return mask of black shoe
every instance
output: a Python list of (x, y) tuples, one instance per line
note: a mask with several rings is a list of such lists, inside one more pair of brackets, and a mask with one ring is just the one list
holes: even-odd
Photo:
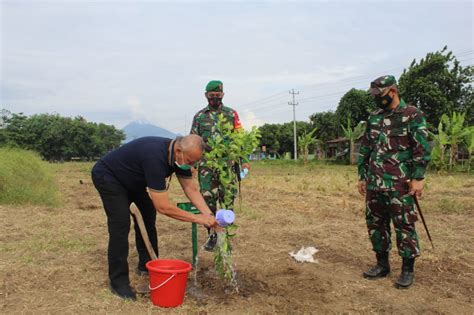
[(215, 233), (211, 234), (210, 234), (207, 241), (205, 245), (203, 246), (204, 250), (209, 251), (213, 251), (216, 245), (217, 241), (217, 234)]
[(399, 289), (407, 288), (411, 286), (413, 284), (414, 276), (414, 265), (415, 259), (413, 258), (403, 258), (402, 272), (401, 273), (399, 277), (395, 283), (395, 287)]
[(135, 270), (135, 273), (139, 276), (146, 276), (150, 275), (148, 274), (148, 270), (147, 270), (145, 266), (145, 268), (138, 266), (137, 266)]
[(371, 279), (372, 280), (381, 278), (385, 277), (390, 274), (390, 269), (384, 266), (381, 266), (377, 264), (378, 265), (376, 265), (372, 267), (368, 270), (364, 272), (363, 273), (363, 277), (367, 279)]
[(126, 300), (131, 300), (136, 301), (136, 295), (132, 290), (130, 286), (131, 285), (126, 284), (124, 285), (116, 286), (110, 285), (111, 292), (116, 295)]
[(414, 276), (414, 272), (406, 271), (402, 271), (401, 274), (395, 283), (395, 287), (399, 289), (404, 289), (410, 287), (413, 283)]
[(369, 279), (376, 279), (386, 277), (390, 272), (390, 267), (388, 258), (388, 254), (389, 253), (386, 252), (382, 253), (377, 253), (376, 256), (377, 260), (377, 264), (369, 269), (369, 270), (363, 273), (363, 277)]

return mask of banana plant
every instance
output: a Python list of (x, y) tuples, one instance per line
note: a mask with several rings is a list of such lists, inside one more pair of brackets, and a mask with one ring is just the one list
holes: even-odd
[(449, 143), (448, 136), (444, 129), (443, 121), (441, 120), (438, 125), (438, 133), (429, 132), (430, 136), (434, 141), (434, 146), (431, 153), (431, 162), (437, 170), (445, 170), (447, 166), (446, 155), (445, 156), (446, 147)]
[(464, 127), (465, 117), (465, 113), (461, 113), (453, 112), (450, 118), (447, 114), (442, 114), (441, 120), (445, 126), (445, 130), (448, 139), (448, 143), (450, 147), (449, 164), (449, 168), (452, 169), (456, 163), (459, 149), (459, 145), (463, 142), (463, 139), (468, 132), (468, 127)]
[(314, 133), (317, 131), (317, 127), (308, 133), (304, 131), (303, 135), (298, 136), (298, 146), (302, 155), (304, 160), (304, 164), (308, 164), (309, 146), (312, 144), (319, 144), (322, 142), (321, 141), (315, 138), (313, 138)]
[[(216, 131), (207, 143), (211, 150), (205, 154), (206, 166), (214, 170), (218, 175), (223, 197), (220, 203), (220, 207), (224, 209), (233, 209), (233, 205), (237, 189), (237, 183), (234, 165), (235, 163), (248, 162), (249, 155), (254, 152), (259, 143), (260, 134), (258, 129), (254, 127), (249, 131), (245, 131), (244, 129), (234, 130), (233, 125), (227, 120), (223, 114), (219, 114), (216, 125)], [(235, 236), (236, 225), (232, 225), (225, 228), (225, 233), (218, 234), (217, 246), (214, 252), (214, 257), (215, 269), (220, 276), (231, 284), (235, 284), (235, 273), (233, 268), (231, 238)]]
[(471, 164), (473, 163), (474, 157), (473, 159), (474, 147), (474, 126), (471, 126), (467, 127), (463, 134), (464, 139), (468, 153), (469, 158), (468, 159), (468, 167), (467, 169), (469, 173), (471, 169)]
[(345, 126), (341, 124), (341, 127), (343, 130), (345, 138), (349, 139), (350, 145), (350, 164), (355, 164), (356, 162), (355, 147), (355, 140), (359, 138), (363, 133), (365, 129), (365, 124), (364, 122), (360, 122), (356, 127), (352, 128), (351, 125), (351, 120), (348, 116), (347, 121), (347, 126)]

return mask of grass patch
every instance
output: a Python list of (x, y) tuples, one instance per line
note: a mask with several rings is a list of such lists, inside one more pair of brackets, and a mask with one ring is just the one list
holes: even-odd
[(53, 174), (47, 162), (42, 161), (39, 155), (33, 152), (19, 149), (9, 148), (0, 148), (0, 204), (26, 204), (43, 205), (55, 207), (60, 204), (59, 194), (54, 179)]
[(81, 173), (90, 177), (92, 169), (96, 162), (74, 162), (79, 165), (80, 165), (80, 169)]

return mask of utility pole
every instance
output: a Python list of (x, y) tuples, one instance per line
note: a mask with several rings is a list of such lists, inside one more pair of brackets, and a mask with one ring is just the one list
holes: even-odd
[(294, 132), (294, 160), (297, 161), (297, 143), (296, 124), (295, 111), (296, 107), (298, 104), (299, 103), (295, 102), (295, 95), (299, 95), (299, 91), (297, 92), (293, 91), (295, 90), (293, 89), (288, 93), (292, 94), (292, 102), (288, 102), (289, 105), (293, 106), (293, 114)]

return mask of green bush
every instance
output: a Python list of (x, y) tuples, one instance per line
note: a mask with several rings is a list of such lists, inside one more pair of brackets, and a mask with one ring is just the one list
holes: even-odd
[(31, 151), (13, 148), (0, 148), (0, 204), (31, 204), (51, 206), (58, 206), (60, 202), (58, 190), (48, 163), (41, 160), (39, 155)]

